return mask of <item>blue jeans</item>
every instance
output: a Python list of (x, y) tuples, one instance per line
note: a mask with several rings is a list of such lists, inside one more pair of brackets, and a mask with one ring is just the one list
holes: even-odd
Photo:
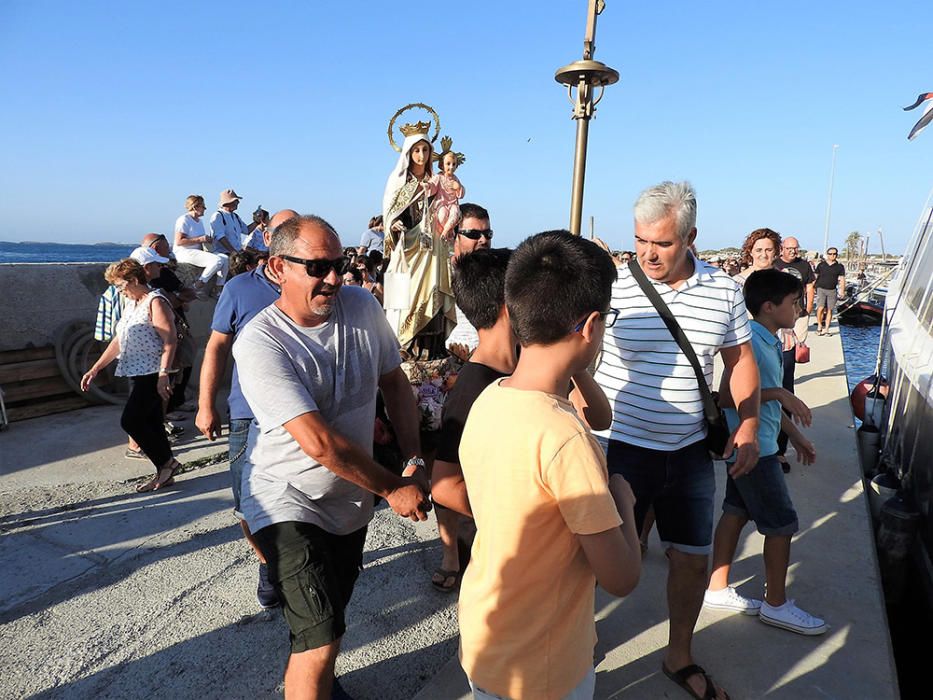
[(234, 498), (234, 512), (242, 518), (240, 507), (242, 484), (242, 475), (247, 453), (247, 440), (252, 419), (231, 419), (229, 426), (228, 449), (232, 489)]
[(636, 498), (635, 513), (636, 528), (640, 532), (648, 509), (653, 506), (659, 535), (662, 543), (686, 554), (706, 555), (712, 550), (713, 504), (715, 492), (715, 472), (704, 439), (673, 451), (662, 451), (610, 440), (607, 452), (608, 470), (610, 474), (619, 473), (628, 481)]
[(759, 458), (754, 469), (737, 479), (727, 477), (726, 492), (722, 508), (723, 512), (750, 519), (755, 522), (758, 532), (764, 536), (791, 536), (798, 531), (798, 519), (786, 485), (786, 480), (776, 455)]

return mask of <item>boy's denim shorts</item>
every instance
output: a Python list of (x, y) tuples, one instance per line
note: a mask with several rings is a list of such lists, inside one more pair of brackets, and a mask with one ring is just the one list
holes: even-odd
[(776, 454), (760, 458), (754, 469), (737, 479), (727, 476), (726, 492), (722, 508), (725, 513), (747, 518), (755, 522), (758, 532), (765, 536), (791, 536), (798, 531), (798, 519), (786, 485), (786, 480)]
[(619, 473), (628, 481), (636, 498), (635, 513), (636, 526), (640, 533), (649, 508), (653, 506), (659, 535), (663, 544), (688, 554), (706, 555), (711, 551), (715, 486), (715, 472), (704, 439), (673, 451), (662, 451), (610, 440), (607, 452), (608, 470), (610, 474)]

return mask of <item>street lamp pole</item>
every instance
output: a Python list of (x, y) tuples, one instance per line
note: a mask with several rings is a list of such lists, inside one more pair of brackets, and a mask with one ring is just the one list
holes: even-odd
[[(571, 204), (570, 231), (575, 235), (580, 235), (581, 231), (582, 211), (589, 123), (594, 114), (596, 105), (602, 98), (605, 86), (613, 84), (619, 80), (619, 72), (594, 59), (597, 16), (604, 10), (605, 4), (604, 0), (588, 0), (588, 18), (584, 43), (583, 60), (577, 61), (559, 69), (555, 74), (556, 81), (567, 86), (569, 99), (574, 106), (572, 118), (577, 121)], [(594, 101), (595, 88), (600, 89)], [(572, 95), (575, 87), (577, 91), (576, 98)]]
[(836, 152), (838, 148), (838, 144), (834, 144), (832, 150), (832, 161), (830, 178), (825, 223), (823, 253), (824, 255), (828, 247), (832, 200), (836, 157)]

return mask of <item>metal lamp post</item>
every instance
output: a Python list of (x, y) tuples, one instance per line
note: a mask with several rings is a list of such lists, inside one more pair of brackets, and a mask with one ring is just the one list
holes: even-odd
[[(605, 86), (616, 83), (619, 79), (619, 72), (594, 59), (597, 17), (603, 10), (605, 6), (604, 0), (589, 0), (587, 25), (584, 43), (583, 59), (572, 63), (557, 70), (554, 80), (568, 87), (568, 96), (574, 107), (572, 118), (577, 121), (577, 127), (573, 174), (570, 226), (570, 231), (575, 235), (581, 235), (582, 210), (589, 122), (595, 112), (595, 107), (602, 98)], [(594, 91), (598, 86), (599, 92), (594, 100)], [(575, 87), (577, 92), (574, 99), (573, 92)]]

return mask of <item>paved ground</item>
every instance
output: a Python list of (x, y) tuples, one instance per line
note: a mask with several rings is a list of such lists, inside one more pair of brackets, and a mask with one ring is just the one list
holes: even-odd
[[(13, 424), (0, 440), (0, 698), (124, 698), (129, 697), (278, 698), (288, 636), (279, 612), (258, 613), (254, 595), (256, 565), (230, 514), (231, 501), (225, 463), (206, 464), (225, 447), (199, 439), (179, 442), (179, 457), (194, 465), (171, 490), (143, 496), (133, 493), (134, 480), (149, 474), (146, 463), (125, 460), (116, 407), (100, 407)], [(813, 362), (798, 369), (799, 393), (815, 409), (816, 423), (809, 433), (819, 439), (820, 462), (812, 468), (795, 467), (788, 478), (802, 524), (795, 541), (789, 591), (806, 608), (826, 617), (832, 629), (822, 637), (806, 638), (762, 625), (754, 618), (702, 612), (696, 639), (696, 657), (738, 698), (893, 698), (898, 695), (847, 400), (839, 335), (826, 338), (812, 336)], [(413, 525), (382, 509), (373, 522), (339, 667), (345, 687), (357, 698), (444, 700), (466, 696), (457, 660), (455, 598), (433, 591), (427, 581), (440, 556), (434, 523)], [(597, 698), (686, 698), (658, 671), (667, 627), (664, 602), (665, 559), (653, 539), (639, 588), (625, 600), (598, 599)], [(743, 592), (756, 595), (761, 591), (761, 537), (749, 532), (740, 547), (735, 574)]]
[[(153, 494), (135, 495), (132, 485), (150, 469), (146, 463), (123, 459), (125, 443), (118, 426), (119, 408), (99, 407), (18, 423), (0, 435), (0, 591), (0, 698), (125, 698), (130, 697), (223, 698), (268, 698), (281, 696), (280, 682), (287, 651), (287, 630), (279, 612), (259, 613), (255, 598), (256, 564), (233, 519), (226, 463), (198, 466), (178, 477), (176, 488)], [(338, 670), (348, 691), (358, 698), (409, 699), (456, 650), (455, 597), (434, 591), (427, 581), (440, 556), (434, 521), (415, 525), (382, 508), (370, 527), (363, 574), (358, 585)], [(206, 461), (226, 448), (200, 439), (179, 442), (178, 456), (184, 461)]]

